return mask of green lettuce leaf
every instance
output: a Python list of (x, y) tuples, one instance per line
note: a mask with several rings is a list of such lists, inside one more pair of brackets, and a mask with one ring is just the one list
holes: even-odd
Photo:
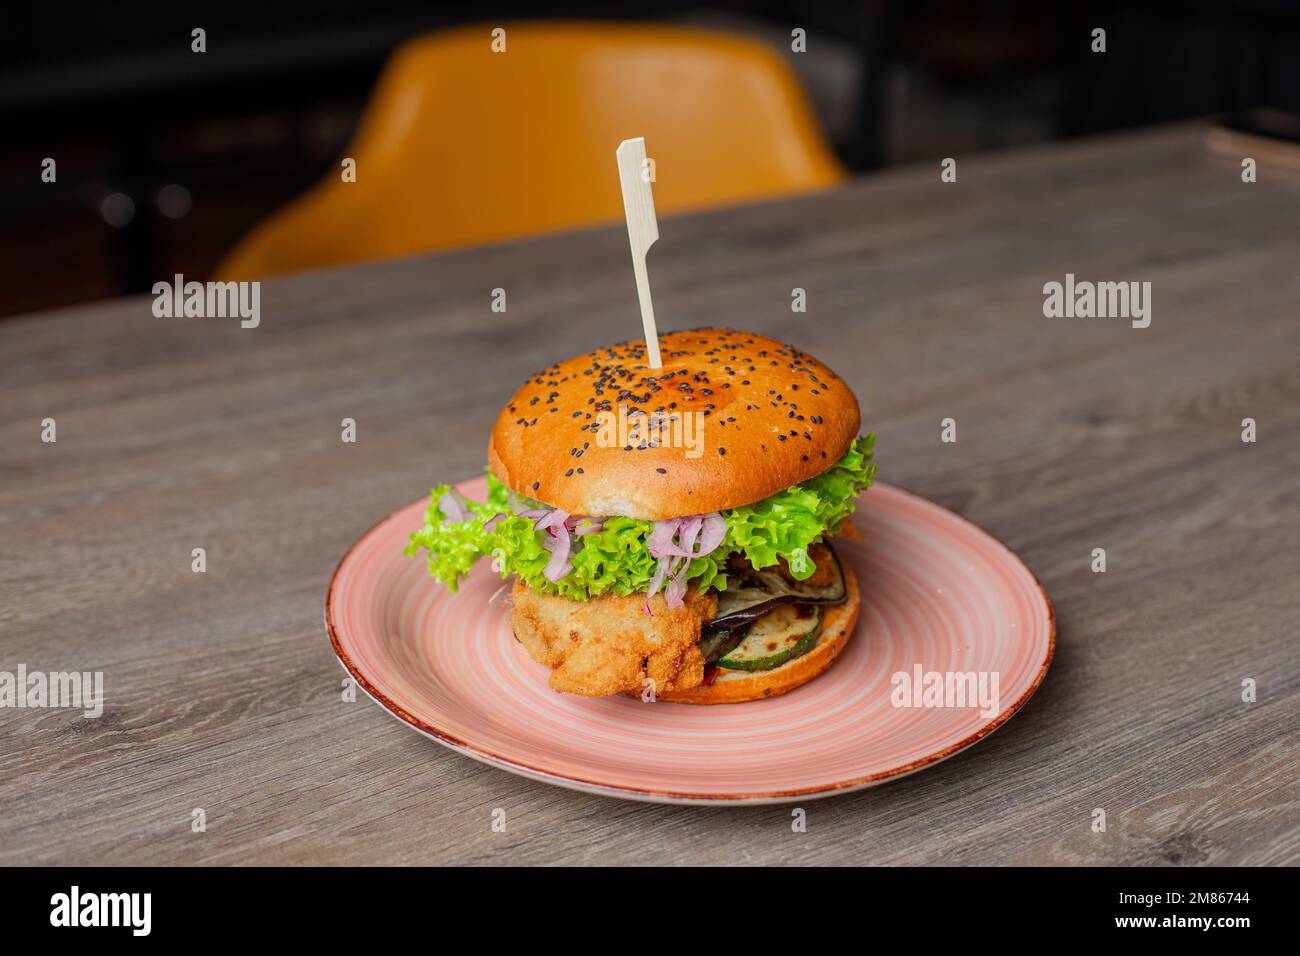
[(855, 499), (873, 480), (876, 468), (872, 460), (874, 433), (855, 440), (843, 457), (822, 474), (758, 502), (723, 512), (729, 531), (720, 550), (743, 552), (755, 569), (776, 565), (778, 557), (785, 559), (794, 578), (804, 580), (815, 570), (807, 550), (810, 545), (839, 531), (843, 521), (855, 509)]
[[(515, 573), (533, 590), (579, 600), (608, 593), (624, 595), (647, 590), (657, 564), (645, 545), (654, 523), (626, 517), (605, 518), (601, 531), (575, 538), (571, 572), (558, 582), (551, 582), (542, 574), (550, 557), (532, 520), (509, 514), (508, 490), (489, 473), (486, 502), (469, 502), (470, 519), (449, 523), (437, 503), (451, 489), (447, 484), (433, 488), (424, 527), (413, 533), (406, 554), (426, 553), (430, 575), (453, 590), (478, 560), (490, 556), (503, 579)], [(854, 509), (856, 496), (871, 484), (876, 469), (871, 457), (874, 434), (856, 439), (843, 457), (823, 473), (754, 504), (721, 512), (728, 528), (722, 545), (709, 555), (691, 560), (686, 577), (701, 590), (726, 588), (725, 562), (730, 553), (742, 552), (755, 567), (768, 567), (785, 558), (795, 579), (805, 579), (815, 571), (807, 549), (824, 536), (836, 533), (844, 520)], [(489, 531), (484, 530), (485, 521), (502, 512), (507, 513)], [(530, 507), (541, 505), (521, 497)]]

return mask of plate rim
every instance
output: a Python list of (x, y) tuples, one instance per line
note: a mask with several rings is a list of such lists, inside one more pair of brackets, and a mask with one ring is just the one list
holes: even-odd
[[(388, 698), (363, 675), (343, 649), (332, 615), (339, 574), (359, 546), (404, 511), (427, 501), (423, 496), (397, 509), (367, 529), (344, 553), (331, 575), (326, 594), (323, 621), (336, 658), (367, 695), (393, 717), (448, 748), (476, 760), (523, 777), (587, 793), (637, 801), (704, 806), (784, 803), (799, 799), (818, 799), (857, 791), (902, 778), (943, 761), (983, 740), (1019, 712), (1042, 684), (1054, 658), (1057, 634), (1055, 608), (1040, 580), (1020, 555), (994, 535), (957, 512), (891, 483), (877, 482), (875, 486), (882, 486), (946, 512), (993, 541), (1025, 570), (1037, 588), (1047, 612), (1048, 638), (1046, 654), (1036, 676), (1020, 697), (979, 730), (955, 743), (900, 766), (843, 781), (787, 790), (729, 794), (704, 794), (615, 785), (545, 769), (488, 751), (427, 723)], [(453, 488), (475, 481), (477, 477), (454, 482)]]

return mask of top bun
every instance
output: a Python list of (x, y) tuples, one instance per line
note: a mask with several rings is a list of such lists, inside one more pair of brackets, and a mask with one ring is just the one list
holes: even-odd
[(630, 517), (655, 520), (745, 506), (821, 473), (842, 457), (859, 431), (860, 415), (856, 397), (837, 375), (807, 353), (757, 334), (711, 328), (660, 334), (662, 369), (650, 369), (643, 340), (622, 343), (580, 355), (539, 371), (511, 399), (494, 425), (488, 451), (488, 466), (497, 479), (520, 494), (577, 515)]

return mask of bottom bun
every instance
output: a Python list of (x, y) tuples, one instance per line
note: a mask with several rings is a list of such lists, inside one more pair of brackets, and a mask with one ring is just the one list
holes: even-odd
[(843, 604), (828, 606), (823, 609), (822, 631), (815, 646), (808, 652), (774, 669), (757, 672), (721, 669), (711, 685), (700, 685), (689, 689), (663, 692), (657, 695), (656, 700), (692, 704), (724, 704), (763, 699), (784, 694), (812, 680), (828, 669), (845, 646), (853, 633), (860, 611), (860, 593), (854, 574), (846, 564), (841, 564), (846, 586), (846, 599)]

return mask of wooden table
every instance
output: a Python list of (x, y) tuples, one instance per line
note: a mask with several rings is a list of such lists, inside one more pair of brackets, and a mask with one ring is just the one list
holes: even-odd
[[(828, 195), (666, 221), (650, 262), (658, 316), (666, 329), (724, 323), (789, 339), (828, 361), (854, 386), (877, 442), (880, 476), (964, 514), (1019, 551), (1045, 584), (1060, 620), (1056, 660), (1042, 689), (1003, 731), (944, 764), (887, 786), (807, 805), (807, 833), (792, 833), (789, 807), (683, 808), (618, 802), (520, 779), (447, 751), (401, 725), (364, 697), (347, 704), (321, 620), (326, 582), (340, 555), (372, 524), (439, 481), (478, 473), (498, 407), (531, 370), (596, 344), (640, 334), (622, 227), (266, 282), (260, 328), (242, 331), (233, 319), (155, 319), (147, 296), (1, 323), (0, 670), (103, 670), (108, 704), (97, 721), (66, 710), (0, 709), (0, 863), (1194, 863), (1275, 864), (1297, 861), (1297, 629), (1300, 589), (1300, 176), (1262, 165), (1257, 184), (1242, 184), (1238, 160), (1208, 154), (1195, 127), (960, 159), (957, 183), (941, 183), (938, 164), (883, 173)], [(1043, 317), (1043, 284), (1071, 273), (1088, 280), (1150, 280), (1153, 324)], [(807, 289), (807, 314), (790, 311), (792, 288)], [(956, 419), (958, 442), (940, 442), (940, 420)], [(340, 441), (342, 418), (357, 420), (356, 444)], [(507, 312), (490, 311), (493, 288), (507, 289)], [(57, 443), (39, 440), (45, 417), (57, 420)], [(507, 809), (508, 832), (491, 831), (495, 807)], [(191, 571), (193, 548), (206, 548), (207, 572)], [(1257, 421), (1258, 442), (1240, 440), (1245, 417)], [(1107, 572), (1089, 569), (1097, 547), (1106, 548)], [(1257, 682), (1257, 701), (1242, 702), (1244, 678)], [(1106, 810), (1106, 832), (1092, 832), (1094, 808)], [(207, 831), (192, 832), (192, 809), (202, 807)]]

